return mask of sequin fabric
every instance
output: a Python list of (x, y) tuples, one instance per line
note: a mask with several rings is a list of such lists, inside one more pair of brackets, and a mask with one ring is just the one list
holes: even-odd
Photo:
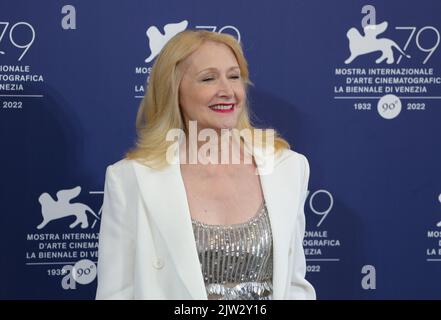
[(215, 225), (207, 224), (191, 219), (199, 258), (209, 300), (272, 300), (272, 281), (273, 267), (272, 236), (269, 218), (265, 202), (263, 202), (255, 216), (246, 222), (240, 224), (226, 225)]

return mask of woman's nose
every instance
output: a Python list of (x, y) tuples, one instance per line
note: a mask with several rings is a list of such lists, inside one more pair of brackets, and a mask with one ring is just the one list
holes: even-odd
[(226, 96), (230, 97), (233, 96), (234, 92), (230, 82), (225, 78), (221, 78), (219, 82), (218, 95), (221, 96)]

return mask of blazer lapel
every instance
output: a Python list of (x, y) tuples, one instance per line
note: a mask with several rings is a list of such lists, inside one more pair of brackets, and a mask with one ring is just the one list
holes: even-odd
[(194, 300), (206, 300), (207, 296), (196, 246), (188, 203), (180, 169), (179, 162), (168, 166), (162, 170), (153, 170), (140, 164), (135, 164), (136, 173), (145, 205), (153, 213), (149, 217), (153, 218), (165, 242), (176, 269), (185, 286)]
[(284, 161), (292, 152), (283, 152), (277, 159), (270, 149), (266, 149), (256, 146), (252, 146), (253, 153), (259, 174), (262, 188), (268, 211), (273, 237), (273, 300), (280, 300), (285, 298), (285, 289), (292, 279), (287, 279), (289, 263), (289, 252), (290, 244), (296, 221), (297, 210), (299, 206), (300, 192), (301, 183), (298, 174), (300, 172), (296, 160), (294, 168), (291, 161)]

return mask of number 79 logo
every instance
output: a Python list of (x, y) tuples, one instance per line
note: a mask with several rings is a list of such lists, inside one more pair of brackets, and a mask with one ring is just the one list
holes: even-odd
[[(426, 26), (422, 28), (417, 31), (417, 27), (413, 26), (399, 26), (394, 29), (401, 30), (409, 30), (410, 32), (409, 36), (403, 48), (404, 51), (406, 51), (416, 32), (415, 38), (415, 42), (418, 49), (423, 52), (427, 52), (427, 56), (423, 62), (423, 64), (427, 64), (426, 63), (438, 47), (440, 42), (440, 33), (435, 27), (431, 26)], [(432, 31), (435, 35), (435, 40), (431, 47), (423, 47), (421, 44), (421, 36), (425, 31), (428, 32)], [(399, 64), (403, 56), (400, 56), (397, 61), (397, 64)]]
[[(24, 49), (18, 59), (19, 62), (23, 58), (34, 42), (35, 38), (35, 31), (32, 25), (26, 22), (17, 22), (9, 28), (8, 36), (9, 34), (9, 40), (13, 46), (19, 49)], [(31, 35), (30, 40), (26, 43), (18, 43), (14, 37), (14, 33), (15, 33), (17, 28), (25, 28)], [(10, 23), (8, 22), (0, 22), (0, 46), (2, 43), (2, 41), (6, 34), (8, 30)], [(0, 55), (5, 55), (5, 52), (0, 49)]]

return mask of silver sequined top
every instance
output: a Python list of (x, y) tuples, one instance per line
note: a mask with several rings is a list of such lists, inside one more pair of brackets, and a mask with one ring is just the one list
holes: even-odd
[(263, 202), (256, 215), (244, 223), (229, 225), (215, 225), (207, 224), (191, 219), (199, 258), (207, 292), (208, 299), (229, 300), (272, 300), (272, 294), (273, 256), (271, 227), (265, 202)]

